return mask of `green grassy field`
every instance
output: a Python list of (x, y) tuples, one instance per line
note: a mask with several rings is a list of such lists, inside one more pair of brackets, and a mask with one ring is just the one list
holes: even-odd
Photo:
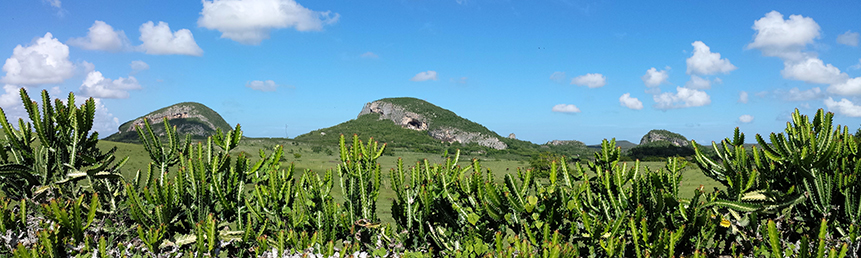
[[(295, 164), (297, 174), (309, 169), (319, 173), (330, 169), (335, 170), (339, 162), (337, 154), (337, 144), (327, 147), (334, 155), (328, 155), (326, 150), (315, 152), (311, 151), (313, 146), (284, 139), (249, 138), (243, 140), (237, 148), (234, 153), (245, 152), (251, 159), (257, 159), (260, 148), (271, 154), (276, 145), (284, 146), (284, 160), (281, 167), (287, 167), (291, 162)], [(378, 214), (384, 222), (393, 222), (391, 215), (391, 207), (392, 201), (395, 196), (387, 179), (391, 169), (396, 168), (398, 158), (402, 158), (406, 167), (415, 166), (416, 162), (427, 159), (431, 164), (444, 162), (444, 158), (438, 154), (412, 152), (401, 149), (392, 149), (391, 154), (380, 157), (378, 161), (382, 168), (383, 181), (377, 205)], [(130, 157), (123, 169), (123, 176), (130, 180), (139, 169), (145, 171), (150, 160), (148, 155), (142, 145), (101, 140), (98, 147), (104, 151), (117, 146), (117, 158)], [(680, 196), (685, 197), (693, 196), (694, 190), (702, 185), (706, 191), (712, 191), (715, 187), (722, 188), (719, 183), (705, 176), (695, 164), (689, 163), (683, 171), (683, 176), (680, 188)], [(501, 180), (506, 173), (516, 173), (518, 168), (525, 168), (529, 166), (525, 161), (500, 160), (479, 156), (461, 156), (459, 164), (463, 166), (469, 166), (473, 158), (479, 159), (481, 166), (491, 171), (496, 179)], [(655, 170), (664, 168), (665, 162), (640, 162), (641, 168)], [(339, 184), (336, 180), (332, 195), (339, 199), (341, 195)], [(628, 162), (627, 165), (633, 167), (635, 162)], [(294, 153), (298, 153), (302, 156), (296, 159)]]

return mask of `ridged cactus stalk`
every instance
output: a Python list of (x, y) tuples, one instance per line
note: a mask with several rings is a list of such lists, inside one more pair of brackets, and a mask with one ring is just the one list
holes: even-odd
[(376, 205), (379, 194), (381, 182), (381, 167), (376, 161), (382, 154), (386, 146), (385, 144), (380, 145), (371, 138), (365, 146), (357, 135), (353, 135), (352, 145), (346, 146), (344, 135), (341, 135), (339, 142), (341, 164), (338, 165), (337, 169), (340, 180), (340, 184), (345, 200), (344, 209), (348, 212), (349, 220), (355, 223), (361, 220), (365, 220), (370, 223), (377, 223), (379, 220), (376, 213)]

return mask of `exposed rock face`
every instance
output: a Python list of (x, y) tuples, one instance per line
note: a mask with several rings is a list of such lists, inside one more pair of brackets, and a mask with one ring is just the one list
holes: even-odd
[(380, 101), (367, 103), (357, 117), (372, 113), (380, 114), (380, 120), (387, 119), (404, 128), (420, 131), (427, 131), (431, 137), (450, 143), (455, 142), (466, 144), (475, 142), (481, 146), (489, 147), (500, 150), (507, 148), (507, 144), (499, 140), (497, 137), (476, 132), (466, 132), (456, 128), (448, 127), (443, 127), (428, 131), (429, 125), (432, 121), (420, 114), (408, 111), (401, 106), (386, 102)]
[[(686, 147), (690, 146), (690, 142), (687, 141), (687, 139), (680, 135), (663, 130), (652, 130), (641, 138), (640, 145), (641, 145), (653, 142), (662, 141), (666, 141), (671, 143), (676, 146), (682, 147)], [(677, 135), (679, 136), (667, 136), (671, 134)]]
[[(165, 117), (169, 120), (185, 118), (198, 118), (212, 130), (216, 130), (216, 126), (204, 116), (196, 111), (191, 105), (175, 105), (161, 112), (148, 115), (145, 117), (137, 119), (133, 122), (132, 126), (128, 127), (125, 132), (134, 131), (137, 126), (144, 127), (144, 118), (148, 119), (151, 124), (161, 123)], [(199, 126), (192, 126), (188, 128), (177, 128), (177, 131), (184, 133), (191, 133), (197, 135), (205, 134), (206, 128), (199, 128)]]
[(508, 137), (510, 139), (516, 139), (516, 135), (514, 133), (510, 133)]
[(428, 132), (433, 138), (448, 142), (470, 143), (475, 142), (481, 146), (493, 148), (499, 150), (507, 149), (507, 144), (506, 144), (495, 137), (486, 135), (476, 132), (465, 132), (456, 128), (445, 127)]
[(367, 103), (363, 108), (358, 117), (366, 114), (375, 113), (380, 114), (380, 119), (387, 119), (404, 128), (420, 131), (428, 130), (428, 121), (423, 116), (413, 112), (406, 111), (403, 107), (386, 102), (374, 101), (376, 102)]
[(582, 142), (574, 140), (554, 140), (546, 143), (545, 145), (552, 145), (556, 146), (561, 145), (580, 145), (584, 146), (586, 145)]

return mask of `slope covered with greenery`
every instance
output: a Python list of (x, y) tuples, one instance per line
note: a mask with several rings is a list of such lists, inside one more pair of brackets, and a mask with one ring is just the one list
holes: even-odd
[(454, 112), (416, 98), (404, 97), (400, 98), (385, 98), (376, 101), (389, 103), (402, 107), (407, 111), (418, 114), (426, 118), (429, 131), (441, 128), (455, 128), (465, 132), (475, 132), (499, 139), (509, 147), (503, 150), (498, 150), (482, 146), (475, 143), (465, 144), (444, 142), (431, 137), (427, 131), (417, 131), (404, 128), (387, 119), (380, 119), (380, 115), (375, 113), (367, 114), (334, 126), (317, 130), (298, 136), (294, 140), (301, 142), (323, 145), (327, 145), (337, 141), (339, 135), (358, 135), (362, 138), (372, 137), (377, 141), (388, 144), (389, 147), (406, 148), (415, 151), (430, 153), (454, 153), (458, 150), (466, 154), (483, 154), (490, 157), (521, 160), (536, 156), (542, 152), (551, 152), (569, 157), (580, 156), (589, 156), (593, 151), (584, 146), (564, 146), (540, 145), (525, 141), (500, 136), (482, 125), (459, 116)]
[[(105, 138), (104, 140), (133, 143), (140, 143), (136, 131), (130, 130), (136, 120), (146, 117), (150, 117), (156, 114), (161, 114), (166, 112), (172, 108), (179, 106), (188, 106), (192, 108), (189, 114), (199, 115), (205, 117), (206, 121), (196, 117), (180, 118), (170, 119), (170, 124), (177, 127), (181, 137), (188, 133), (192, 133), (192, 138), (201, 140), (215, 133), (216, 129), (220, 129), (223, 131), (229, 131), (231, 127), (218, 113), (203, 104), (194, 102), (183, 102), (162, 108), (126, 122), (120, 125), (118, 132)], [(150, 121), (153, 127), (153, 131), (158, 134), (165, 133), (164, 126), (160, 119), (157, 121)], [(197, 132), (195, 128), (203, 128), (203, 132)]]

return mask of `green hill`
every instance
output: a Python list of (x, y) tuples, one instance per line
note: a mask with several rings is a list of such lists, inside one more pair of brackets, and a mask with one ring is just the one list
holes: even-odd
[[(556, 151), (548, 147), (525, 141), (503, 137), (481, 125), (459, 116), (455, 112), (445, 109), (423, 100), (406, 98), (387, 98), (367, 103), (356, 118), (331, 127), (316, 130), (297, 136), (294, 140), (302, 142), (327, 145), (337, 141), (340, 134), (348, 135), (357, 134), (364, 140), (371, 137), (380, 142), (387, 143), (389, 147), (400, 148), (432, 153), (454, 152), (458, 149), (465, 153), (482, 154), (499, 158), (518, 159), (532, 156), (544, 151)], [(572, 156), (579, 154), (581, 149), (586, 150), (584, 145), (582, 148), (557, 148)]]
[(135, 131), (134, 126), (143, 126), (144, 118), (148, 119), (152, 126), (154, 133), (161, 134), (164, 132), (163, 119), (167, 118), (172, 126), (176, 126), (179, 134), (184, 137), (189, 134), (195, 139), (204, 139), (213, 134), (218, 129), (225, 131), (231, 130), (231, 126), (216, 112), (208, 107), (202, 104), (194, 102), (183, 102), (159, 109), (137, 118), (126, 122), (120, 125), (118, 132), (103, 139), (105, 140), (134, 143), (139, 143), (138, 135)]

